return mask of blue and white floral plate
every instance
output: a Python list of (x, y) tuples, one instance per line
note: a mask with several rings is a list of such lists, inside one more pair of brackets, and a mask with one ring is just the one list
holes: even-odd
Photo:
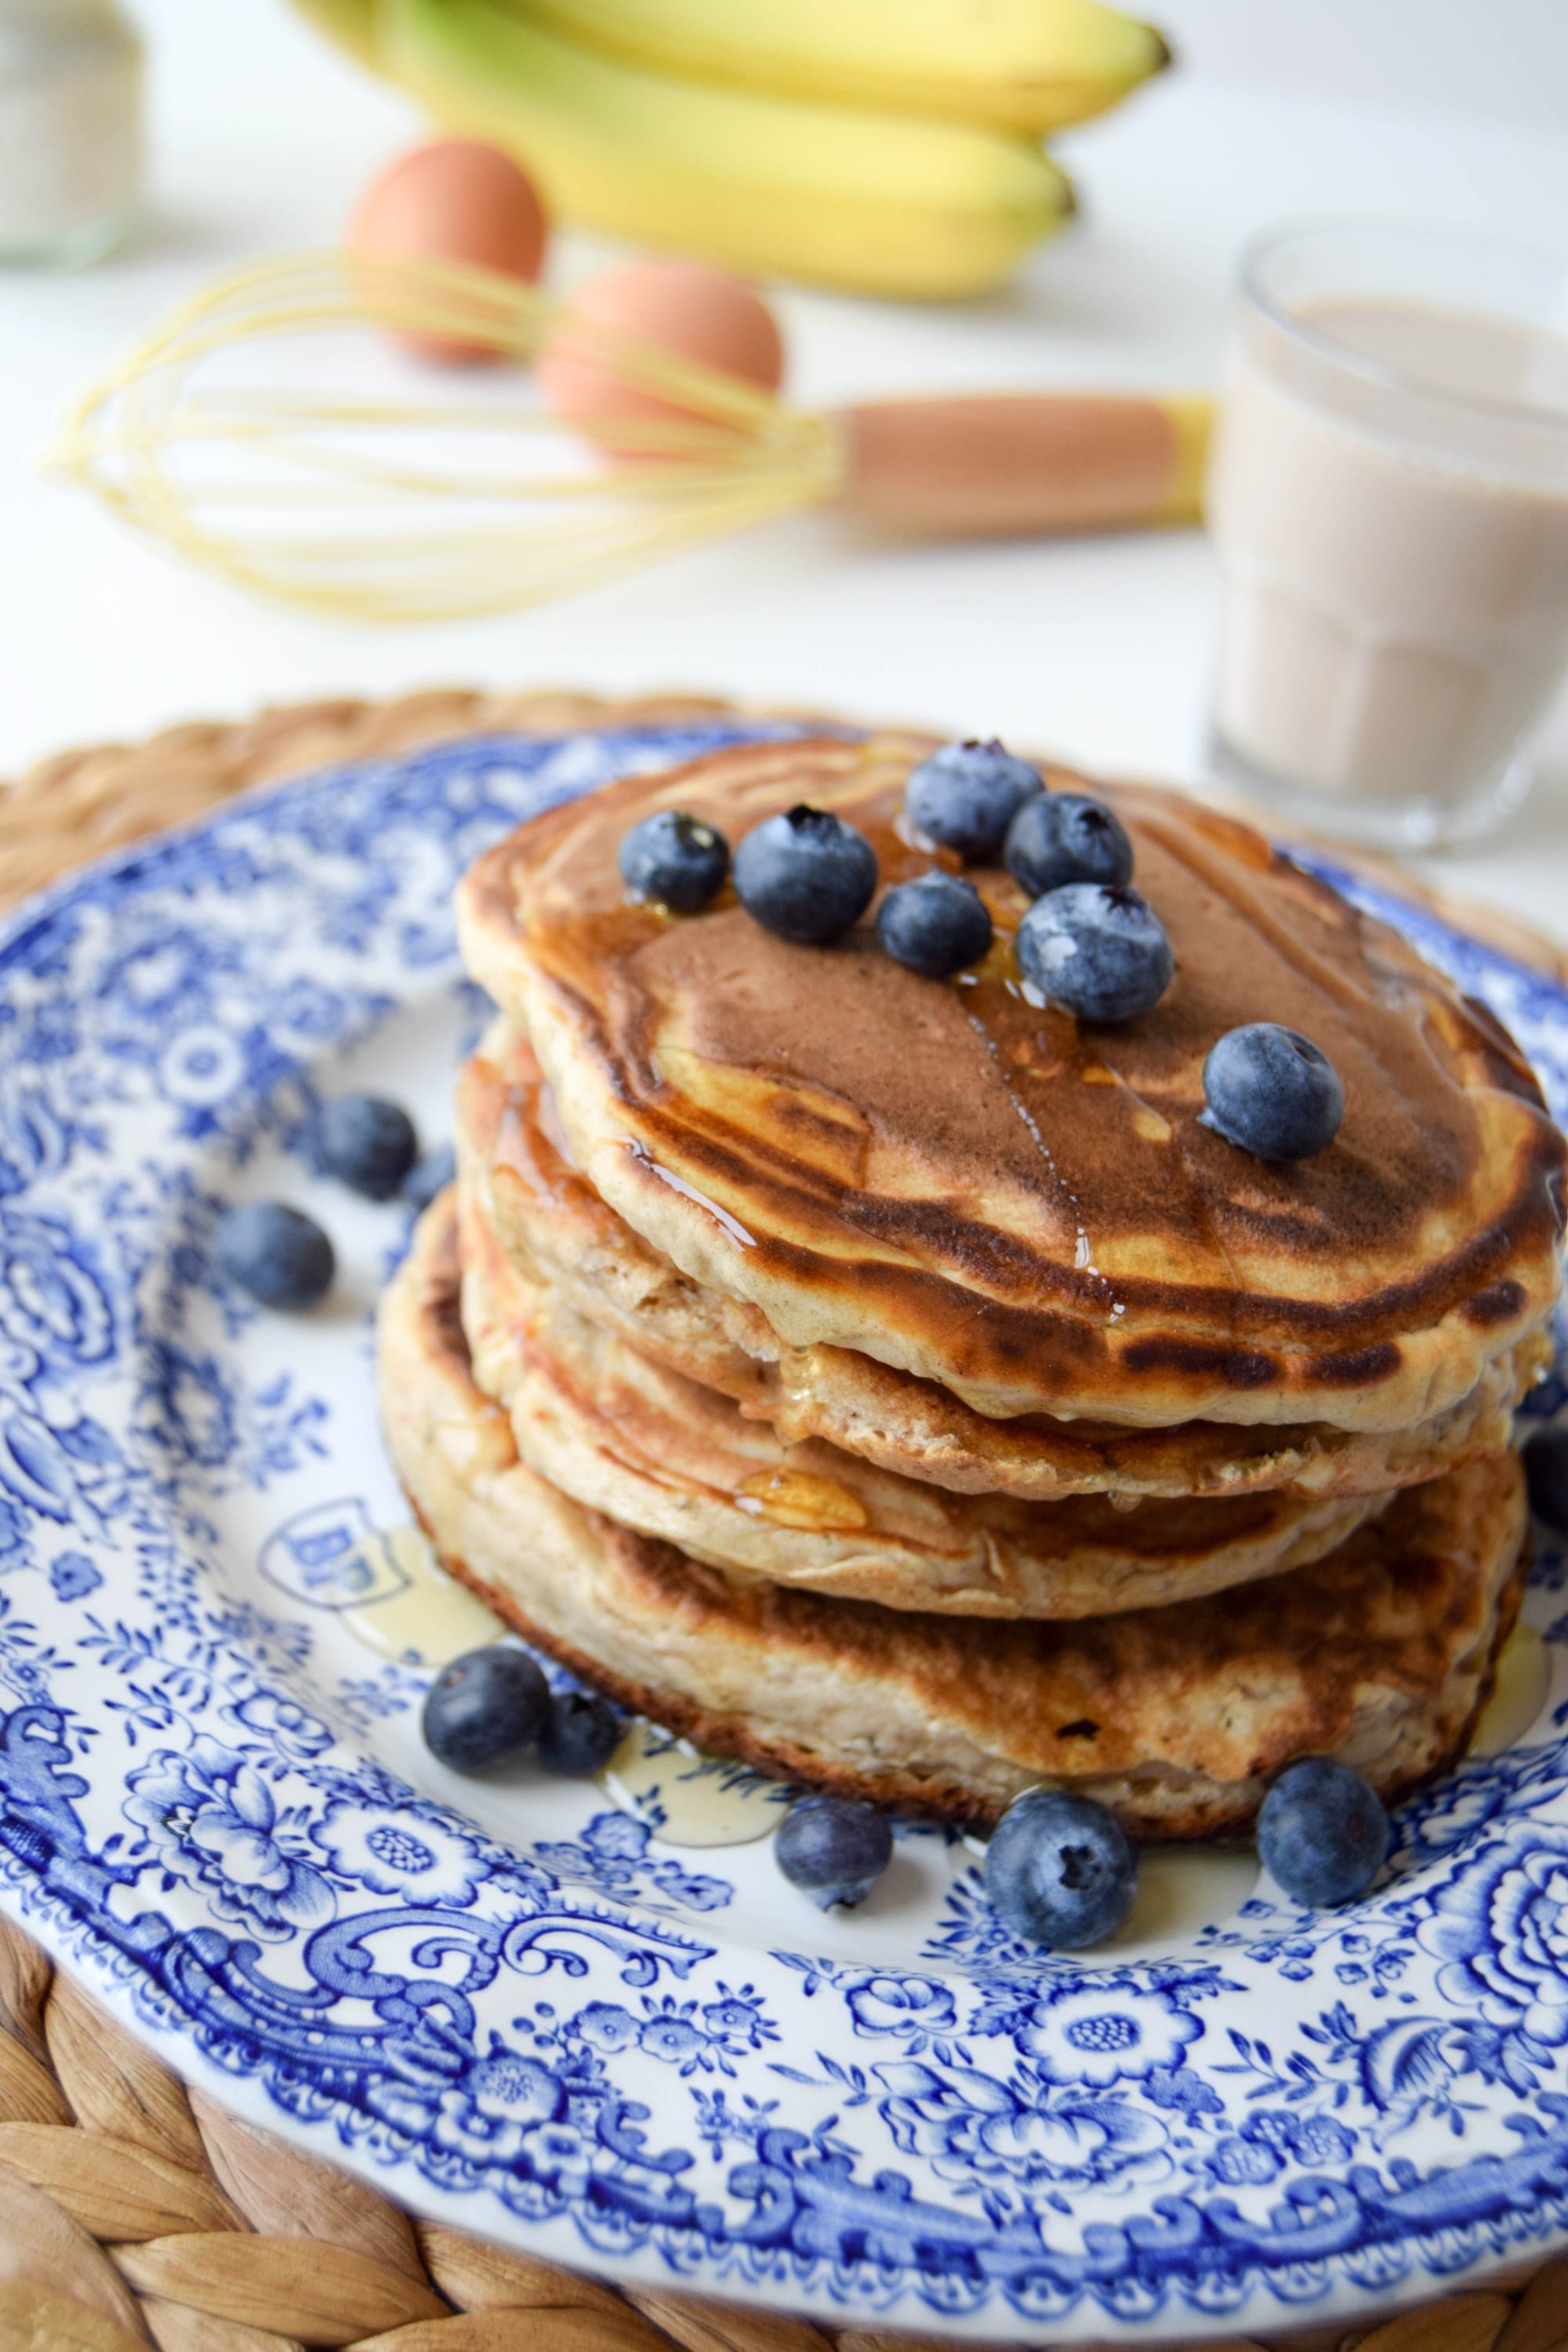
[[(634, 766), (663, 764), (750, 730), (712, 724), (458, 745), (306, 779), (69, 880), (0, 934), (0, 1901), (174, 2066), (252, 2119), (360, 2171), (409, 2205), (572, 2264), (732, 2297), (950, 2334), (1098, 2341), (1279, 2330), (1429, 2297), (1568, 2236), (1568, 1696), (1559, 1558), (1542, 1559), (1530, 1606), (1558, 1672), (1529, 1735), (1407, 1807), (1394, 1870), (1374, 1897), (1331, 1917), (1292, 1912), (1236, 1856), (1205, 1882), (1208, 1919), (1184, 1919), (1157, 1864), (1131, 1930), (1101, 1955), (1056, 1961), (1010, 1941), (987, 1916), (964, 1844), (912, 1832), (865, 1910), (828, 1922), (778, 1881), (765, 1843), (693, 1854), (583, 1784), (457, 1780), (417, 1741), (421, 1673), (360, 1640), (405, 1579), (407, 1517), (375, 1436), (369, 1317), (406, 1221), (318, 1183), (300, 1148), (313, 1093), (367, 1082), (408, 1099), (440, 1137), (456, 1060), (482, 1013), (457, 970), (448, 903), (463, 866), (518, 818)], [(217, 1207), (250, 1192), (304, 1201), (335, 1234), (344, 1271), (332, 1306), (307, 1321), (266, 1318), (209, 1283), (207, 1248)], [(1554, 983), (1374, 889), (1348, 883), (1503, 1017), (1568, 1113), (1568, 995)]]

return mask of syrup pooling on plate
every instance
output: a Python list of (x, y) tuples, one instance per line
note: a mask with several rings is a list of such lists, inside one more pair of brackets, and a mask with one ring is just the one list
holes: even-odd
[(734, 1761), (712, 1756), (644, 1718), (633, 1718), (619, 1747), (597, 1778), (599, 1785), (619, 1809), (643, 1820), (663, 1843), (695, 1848), (748, 1845), (773, 1834), (789, 1791)]
[(1533, 1624), (1517, 1624), (1498, 1658), (1493, 1689), (1477, 1721), (1467, 1752), (1471, 1756), (1487, 1757), (1501, 1754), (1524, 1740), (1536, 1724), (1547, 1702), (1551, 1683), (1551, 1663), (1540, 1632)]
[(367, 1647), (401, 1664), (439, 1669), (468, 1651), (499, 1639), (506, 1630), (499, 1617), (442, 1570), (428, 1541), (418, 1528), (407, 1526), (369, 1535), (357, 1549), (373, 1574), (365, 1600), (339, 1611), (340, 1621)]
[[(662, 1843), (695, 1848), (748, 1844), (773, 1834), (788, 1793), (779, 1785), (726, 1759), (713, 1757), (641, 1717), (630, 1719), (624, 1738), (596, 1780), (616, 1807), (647, 1822)], [(367, 1600), (337, 1612), (339, 1620), (365, 1647), (405, 1664), (438, 1669), (468, 1652), (501, 1638), (508, 1631), (502, 1622), (442, 1569), (422, 1530), (409, 1525), (368, 1535), (356, 1549), (353, 1567), (363, 1568)]]

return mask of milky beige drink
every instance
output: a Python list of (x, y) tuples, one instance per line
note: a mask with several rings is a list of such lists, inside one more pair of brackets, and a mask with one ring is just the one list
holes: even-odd
[(1463, 829), (1509, 793), (1523, 740), (1540, 719), (1568, 661), (1568, 344), (1530, 318), (1361, 289), (1325, 294), (1298, 274), (1297, 304), (1245, 303), (1227, 365), (1206, 504), (1223, 583), (1214, 709), (1219, 761), (1251, 784), (1279, 789), (1343, 829), (1388, 839), (1433, 840)]

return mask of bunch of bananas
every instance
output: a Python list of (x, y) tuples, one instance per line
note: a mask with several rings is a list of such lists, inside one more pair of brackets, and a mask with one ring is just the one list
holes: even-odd
[(299, 0), (306, 14), (364, 61), (413, 93), (445, 128), (489, 141), (517, 154), (562, 218), (760, 274), (786, 276), (875, 294), (931, 299), (966, 296), (998, 283), (1030, 246), (1056, 231), (1074, 210), (1071, 184), (1038, 143), (1040, 134), (1103, 112), (1169, 60), (1157, 32), (1091, 0)]

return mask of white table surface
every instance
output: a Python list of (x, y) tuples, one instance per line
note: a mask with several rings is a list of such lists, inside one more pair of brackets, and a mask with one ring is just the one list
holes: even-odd
[[(681, 685), (1005, 735), (1089, 767), (1199, 781), (1213, 585), (1197, 533), (910, 552), (855, 543), (827, 517), (800, 517), (555, 607), (485, 621), (383, 633), (258, 604), (137, 541), (80, 494), (39, 478), (35, 458), (72, 394), (164, 307), (220, 270), (270, 250), (331, 242), (366, 175), (416, 131), (411, 108), (336, 58), (276, 0), (135, 0), (154, 47), (154, 188), (145, 229), (121, 257), (79, 276), (0, 278), (0, 775), (65, 743), (135, 736), (166, 722), (333, 691), (384, 695), (427, 683), (576, 683), (609, 690)], [(1561, 247), (1568, 217), (1568, 139), (1507, 124), (1221, 83), (1178, 74), (1110, 120), (1061, 143), (1079, 184), (1084, 217), (997, 299), (952, 310), (879, 305), (791, 291), (780, 295), (797, 397), (828, 400), (879, 392), (1206, 382), (1213, 368), (1233, 257), (1247, 233), (1285, 217), (1349, 212), (1447, 221)], [(1550, 731), (1536, 797), (1501, 837), (1426, 869), (1568, 938), (1568, 718)], [(563, 239), (555, 269), (567, 281), (602, 256)]]

